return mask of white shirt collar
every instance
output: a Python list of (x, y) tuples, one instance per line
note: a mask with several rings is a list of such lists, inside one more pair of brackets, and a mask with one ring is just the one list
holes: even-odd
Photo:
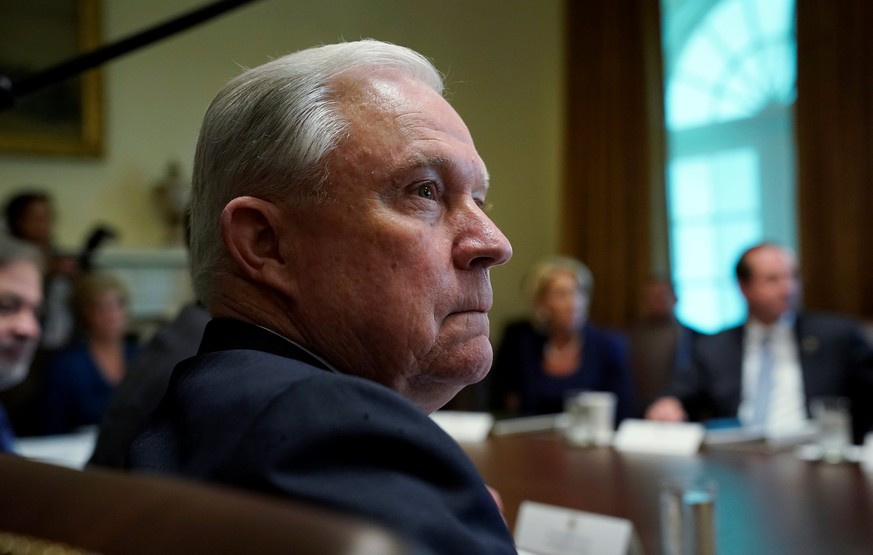
[(776, 322), (772, 324), (766, 324), (750, 315), (745, 325), (745, 330), (747, 337), (758, 342), (767, 336), (790, 334), (793, 330), (796, 319), (796, 314), (792, 311), (788, 311)]

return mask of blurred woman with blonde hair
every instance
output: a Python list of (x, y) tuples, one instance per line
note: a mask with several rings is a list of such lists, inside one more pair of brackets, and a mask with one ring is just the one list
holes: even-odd
[(523, 288), (532, 305), (532, 319), (511, 323), (505, 330), (491, 374), (493, 382), (492, 401), (496, 412), (527, 415), (557, 413), (563, 410), (564, 397), (569, 393), (583, 391), (604, 391), (616, 394), (616, 421), (631, 415), (634, 407), (631, 369), (627, 340), (622, 334), (597, 327), (588, 321), (588, 311), (594, 284), (593, 276), (585, 264), (571, 257), (559, 256), (546, 259), (534, 265), (525, 277)]
[(69, 433), (82, 426), (100, 423), (111, 397), (124, 375), (126, 366), (138, 349), (136, 341), (128, 336), (128, 293), (123, 283), (112, 275), (98, 272), (81, 275), (74, 283), (72, 303), (77, 322), (77, 336), (69, 347), (58, 352), (47, 364), (42, 390), (43, 410), (43, 432), (49, 434)]

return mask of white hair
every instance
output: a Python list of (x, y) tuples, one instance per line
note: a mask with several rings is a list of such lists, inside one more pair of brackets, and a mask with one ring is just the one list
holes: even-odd
[(217, 281), (226, 271), (226, 252), (220, 236), (219, 218), (224, 207), (233, 198), (248, 195), (298, 206), (326, 198), (326, 158), (347, 133), (348, 123), (341, 113), (335, 88), (338, 77), (351, 71), (370, 68), (395, 70), (426, 84), (442, 95), (443, 83), (441, 75), (425, 57), (407, 48), (371, 39), (317, 47), (293, 53), (247, 71), (228, 83), (212, 102), (204, 118), (195, 155), (190, 220), (190, 245), (193, 287), (198, 298), (208, 305)]

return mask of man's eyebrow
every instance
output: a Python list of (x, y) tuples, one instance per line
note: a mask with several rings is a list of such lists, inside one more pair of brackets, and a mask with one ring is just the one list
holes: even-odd
[[(400, 175), (422, 169), (434, 169), (448, 171), (454, 171), (458, 166), (457, 162), (452, 158), (440, 155), (425, 155), (419, 154), (411, 157), (403, 163), (395, 167), (391, 172), (395, 175)], [(486, 169), (483, 174), (480, 185), (487, 191), (490, 185), (490, 177)]]

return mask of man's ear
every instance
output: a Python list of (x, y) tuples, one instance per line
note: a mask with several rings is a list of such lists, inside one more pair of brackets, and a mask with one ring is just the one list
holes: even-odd
[(220, 221), (221, 235), (230, 257), (234, 262), (241, 273), (254, 282), (266, 285), (291, 296), (290, 270), (288, 257), (290, 253), (290, 243), (283, 235), (281, 227), (283, 221), (281, 208), (272, 202), (253, 197), (244, 196), (232, 199), (223, 209)]
[(738, 281), (738, 286), (740, 290), (741, 293), (745, 299), (748, 299), (749, 295), (748, 294), (749, 289), (748, 282), (744, 281)]

